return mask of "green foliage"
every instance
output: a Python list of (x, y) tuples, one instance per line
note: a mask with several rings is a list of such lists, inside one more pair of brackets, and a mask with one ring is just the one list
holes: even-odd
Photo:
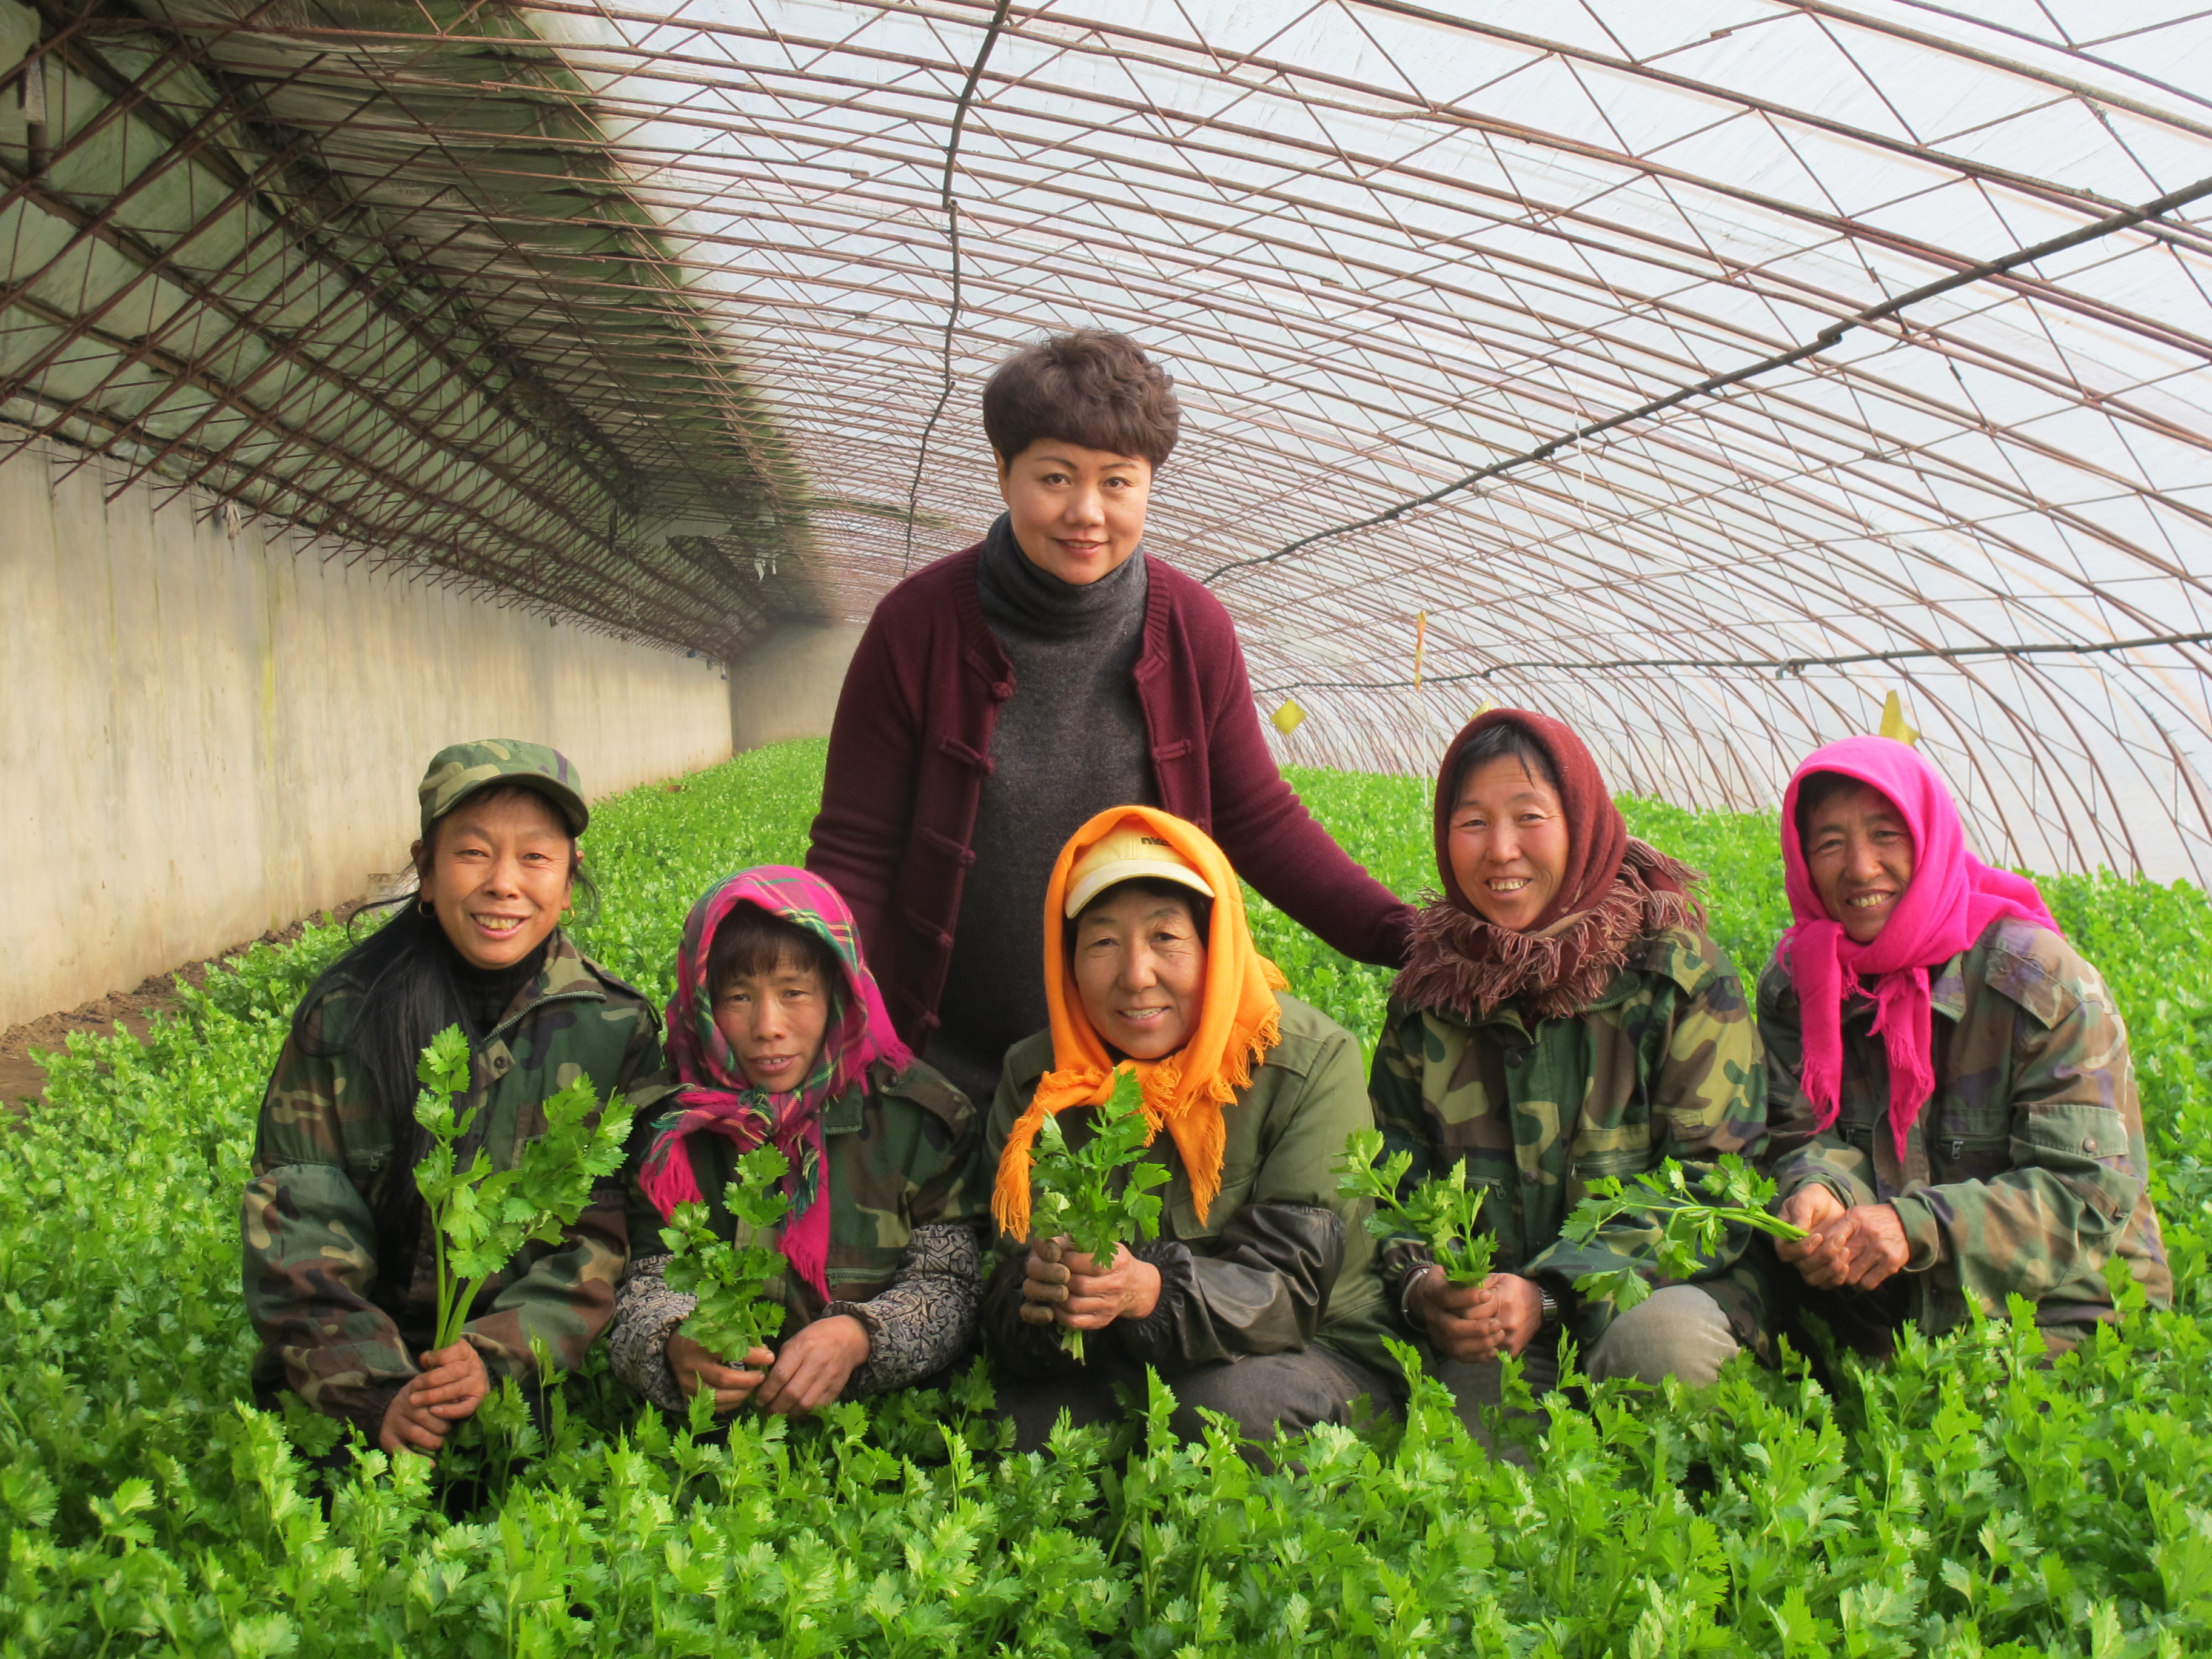
[[(1691, 1279), (1719, 1248), (1728, 1228), (1745, 1226), (1785, 1240), (1807, 1237), (1806, 1231), (1767, 1212), (1777, 1188), (1735, 1154), (1724, 1154), (1698, 1183), (1706, 1199), (1693, 1198), (1686, 1174), (1676, 1159), (1666, 1159), (1658, 1170), (1625, 1181), (1616, 1176), (1598, 1177), (1589, 1182), (1589, 1193), (1564, 1223), (1563, 1236), (1586, 1246), (1618, 1218), (1631, 1213), (1642, 1221), (1656, 1220), (1661, 1225), (1654, 1252), (1658, 1272), (1676, 1280)], [(1632, 1306), (1650, 1295), (1650, 1285), (1635, 1267), (1583, 1273), (1574, 1283), (1578, 1294), (1611, 1302), (1617, 1310)]]
[[(1094, 1134), (1079, 1148), (1070, 1148), (1056, 1115), (1047, 1115), (1038, 1132), (1032, 1163), (1032, 1237), (1047, 1239), (1066, 1236), (1073, 1248), (1102, 1267), (1110, 1264), (1121, 1245), (1154, 1237), (1163, 1200), (1152, 1190), (1171, 1179), (1166, 1165), (1143, 1159), (1152, 1134), (1143, 1111), (1141, 1087), (1133, 1066), (1125, 1064), (1116, 1071), (1112, 1094), (1097, 1115)], [(1065, 1327), (1061, 1345), (1078, 1359), (1085, 1358), (1084, 1332)]]
[(659, 1236), (672, 1255), (663, 1274), (670, 1289), (697, 1297), (697, 1306), (679, 1328), (720, 1359), (736, 1364), (781, 1331), (787, 1314), (781, 1302), (763, 1294), (789, 1265), (781, 1253), (757, 1243), (757, 1237), (781, 1224), (789, 1204), (780, 1186), (790, 1166), (786, 1156), (774, 1146), (761, 1146), (740, 1156), (723, 1195), (725, 1205), (737, 1223), (738, 1241), (719, 1239), (708, 1224), (709, 1206), (699, 1202), (678, 1204)]
[[(1490, 1461), (1425, 1379), (1403, 1430), (1321, 1428), (1291, 1465), (1255, 1471), (1225, 1438), (1177, 1445), (1156, 1389), (1136, 1455), (1124, 1465), (1099, 1430), (1066, 1432), (1045, 1455), (1004, 1455), (988, 1376), (799, 1421), (744, 1413), (710, 1442), (611, 1388), (598, 1354), (533, 1416), (506, 1389), (477, 1413), (506, 1449), (507, 1474), (462, 1509), (425, 1459), (371, 1453), (327, 1477), (306, 1461), (342, 1444), (327, 1418), (253, 1411), (238, 1290), (238, 1208), (260, 1094), (295, 1002), (346, 939), (336, 927), (245, 954), (139, 1042), (79, 1036), (50, 1061), (46, 1099), (0, 1145), (0, 1656), (57, 1656), (701, 1655), (1311, 1656), (1634, 1659), (1699, 1653), (2148, 1659), (2212, 1650), (2212, 1277), (2204, 1272), (2212, 1097), (2212, 911), (2196, 890), (2099, 875), (2043, 883), (2059, 921), (2106, 976), (2129, 1024), (2180, 1307), (2156, 1314), (2130, 1296), (2123, 1323), (2051, 1362), (2019, 1319), (1905, 1345), (1887, 1367), (1841, 1364), (1832, 1389), (1739, 1363), (1705, 1396), (1607, 1382), (1558, 1411), (1526, 1468)], [(586, 947), (622, 976), (663, 996), (684, 913), (710, 879), (750, 862), (797, 860), (816, 802), (822, 746), (759, 750), (684, 782), (598, 804), (586, 849), (608, 898)], [(1778, 931), (1779, 872), (1754, 855), (1767, 820), (1693, 814), (1662, 835), (1635, 803), (1631, 823), (1714, 877), (1716, 927), (1749, 973)], [(1326, 824), (1403, 893), (1430, 882), (1425, 783), (1309, 772), (1297, 786)], [(1269, 945), (1297, 992), (1372, 1040), (1385, 980), (1281, 927)]]
[(1401, 1188), (1412, 1165), (1413, 1153), (1403, 1150), (1383, 1161), (1384, 1136), (1380, 1129), (1364, 1129), (1348, 1135), (1343, 1157), (1334, 1166), (1340, 1176), (1338, 1190), (1344, 1197), (1370, 1200), (1376, 1206), (1364, 1224), (1376, 1238), (1387, 1240), (1408, 1231), (1422, 1239), (1452, 1285), (1480, 1285), (1490, 1274), (1495, 1247), (1495, 1236), (1480, 1229), (1480, 1216), (1488, 1192), (1468, 1190), (1466, 1162), (1455, 1162), (1447, 1172), (1420, 1183), (1409, 1196), (1401, 1197)]
[(633, 1113), (626, 1102), (615, 1095), (601, 1113), (592, 1080), (580, 1075), (544, 1103), (546, 1132), (525, 1146), (513, 1168), (495, 1170), (488, 1152), (479, 1146), (467, 1169), (457, 1168), (457, 1146), (467, 1134), (477, 1108), (455, 1115), (452, 1098), (469, 1087), (468, 1041), (457, 1025), (438, 1033), (419, 1059), (416, 1119), (431, 1134), (434, 1146), (414, 1173), (433, 1221), (439, 1308), (434, 1346), (441, 1349), (459, 1340), (479, 1287), (514, 1260), (528, 1243), (556, 1241), (589, 1205), (593, 1185), (620, 1169)]

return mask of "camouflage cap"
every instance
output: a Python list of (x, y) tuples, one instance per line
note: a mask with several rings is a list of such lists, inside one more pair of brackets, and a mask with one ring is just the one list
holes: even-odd
[(523, 787), (541, 793), (560, 810), (574, 834), (581, 835), (590, 818), (575, 768), (565, 756), (547, 745), (509, 739), (484, 739), (447, 746), (433, 757), (419, 787), (422, 832), (427, 840), (431, 826), (472, 793), (489, 787)]

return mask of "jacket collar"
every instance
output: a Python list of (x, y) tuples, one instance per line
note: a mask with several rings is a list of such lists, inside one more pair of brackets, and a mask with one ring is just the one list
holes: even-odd
[[(1946, 1016), (1954, 1023), (1963, 1020), (1968, 1006), (1964, 969), (1968, 953), (1961, 951), (1929, 971), (1931, 1012)], [(1871, 998), (1862, 990), (1855, 990), (1847, 997), (1844, 1012), (1846, 1022), (1870, 1024), (1875, 1006)]]
[(492, 1030), (503, 1030), (539, 1004), (556, 1000), (584, 999), (605, 1000), (607, 994), (596, 972), (562, 928), (557, 927), (548, 939), (546, 958), (538, 975), (526, 986)]

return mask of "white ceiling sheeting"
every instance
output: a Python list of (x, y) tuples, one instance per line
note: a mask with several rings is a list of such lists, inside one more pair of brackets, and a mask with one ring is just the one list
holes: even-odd
[[(1806, 747), (1874, 726), (1891, 688), (1966, 800), (1988, 852), (2032, 865), (2212, 876), (2205, 647), (2192, 641), (2083, 655), (1988, 651), (2212, 632), (2212, 201), (1926, 300), (1820, 351), (1365, 528), (1273, 555), (1571, 432), (1807, 343), (1851, 313), (2212, 178), (2212, 18), (2165, 4), (1489, 3), (770, 4), (691, 0), (659, 18), (605, 10), (560, 25), (568, 58), (638, 120), (623, 145), (823, 493), (927, 514), (914, 539), (885, 516), (817, 526), (848, 615), (862, 616), (899, 571), (969, 539), (997, 507), (975, 407), (981, 378), (1016, 342), (1079, 324), (1126, 328), (1173, 367), (1188, 434), (1156, 497), (1153, 549), (1213, 585), (1238, 619), (1263, 705), (1293, 696), (1310, 714), (1285, 757), (1419, 769), (1483, 698), (1553, 710), (1587, 732), (1620, 785), (1694, 804), (1765, 806)], [(1898, 660), (1778, 668), (1778, 660), (1903, 653)], [(1421, 611), (1426, 685), (1408, 686)]]
[[(1238, 620), (1263, 706), (1294, 696), (1311, 718), (1280, 747), (1286, 759), (1422, 769), (1481, 700), (1540, 707), (1580, 726), (1621, 786), (1696, 805), (1765, 807), (1804, 749), (1874, 726), (1892, 689), (1966, 802), (1985, 853), (2045, 869), (2099, 866), (2211, 879), (2212, 193), (2004, 270), (1973, 272), (2212, 179), (2212, 15), (2178, 3), (1507, 0), (1435, 9), (1380, 0), (1060, 3), (519, 0), (501, 13), (556, 45), (686, 298), (733, 354), (807, 483), (809, 590), (858, 618), (902, 571), (973, 539), (998, 507), (975, 406), (981, 380), (1015, 343), (1077, 325), (1127, 329), (1172, 368), (1186, 410), (1185, 440), (1156, 492), (1152, 549), (1212, 585)], [(349, 74), (345, 36), (425, 27), (370, 0), (235, 1), (239, 27), (321, 51), (316, 75)], [(479, 68), (465, 88), (385, 54), (380, 120), (408, 116), (410, 85), (484, 101), (519, 94)], [(1853, 317), (1963, 273), (1972, 279), (1854, 325)], [(1638, 410), (1820, 342), (1816, 349), (1717, 389)], [(434, 24), (441, 43), (477, 28), (473, 9)], [(1421, 614), (1425, 685), (1410, 685)]]

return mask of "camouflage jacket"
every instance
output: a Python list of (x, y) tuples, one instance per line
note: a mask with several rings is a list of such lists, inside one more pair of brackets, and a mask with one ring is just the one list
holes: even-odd
[(2112, 1315), (2102, 1266), (2117, 1251), (2155, 1305), (2171, 1305), (2172, 1284), (2156, 1215), (2146, 1192), (2148, 1155), (2124, 1023), (2100, 975), (2057, 934), (2016, 918), (1999, 918), (1970, 949), (1931, 971), (1935, 1093), (1910, 1130), (1900, 1164), (1887, 1121), (1888, 1064), (1866, 998), (1845, 1006), (1839, 1113), (1831, 1128), (1819, 1132), (1800, 1085), (1802, 1024), (1788, 963), (1778, 954), (1759, 981), (1757, 1007), (1772, 1079), (1769, 1166), (1783, 1196), (1816, 1182), (1848, 1206), (1891, 1202), (1905, 1225), (1914, 1315), (1930, 1334), (1965, 1322), (1969, 1296), (1987, 1313), (2001, 1316), (2013, 1291), (2037, 1303), (2039, 1323), (2077, 1327)]
[[(1613, 1310), (1603, 1301), (1582, 1306), (1571, 1286), (1582, 1273), (1651, 1258), (1657, 1231), (1639, 1212), (1627, 1212), (1585, 1247), (1562, 1240), (1561, 1227), (1595, 1177), (1639, 1175), (1673, 1158), (1694, 1178), (1724, 1153), (1754, 1158), (1765, 1141), (1765, 1080), (1753, 1017), (1740, 976), (1727, 954), (1702, 933), (1672, 929), (1650, 936), (1603, 994), (1579, 1013), (1528, 1024), (1510, 1003), (1472, 1026), (1453, 1013), (1390, 1003), (1370, 1087), (1389, 1152), (1413, 1154), (1404, 1191), (1464, 1159), (1471, 1190), (1479, 1184), (1491, 1194), (1483, 1212), (1497, 1239), (1496, 1269), (1534, 1278), (1559, 1301), (1567, 1327), (1585, 1347), (1603, 1334)], [(1740, 1341), (1771, 1358), (1765, 1274), (1742, 1228), (1730, 1233), (1698, 1282), (1721, 1303)], [(1431, 1259), (1425, 1245), (1410, 1237), (1385, 1241), (1377, 1264), (1395, 1310), (1409, 1272)]]
[[(1163, 1297), (1152, 1316), (1109, 1326), (1110, 1337), (1135, 1363), (1158, 1366), (1168, 1377), (1193, 1364), (1303, 1348), (1310, 1339), (1391, 1379), (1400, 1373), (1385, 1347), (1382, 1286), (1370, 1270), (1373, 1240), (1364, 1226), (1370, 1206), (1339, 1197), (1334, 1167), (1352, 1132), (1372, 1126), (1353, 1037), (1321, 1012), (1279, 992), (1282, 1036), (1224, 1112), (1226, 1139), (1220, 1189), (1201, 1222), (1180, 1156), (1170, 1136), (1160, 1134), (1146, 1156), (1173, 1171), (1164, 1188), (1158, 1238), (1133, 1249), (1163, 1272)], [(996, 1355), (1030, 1375), (1074, 1370), (1076, 1362), (1061, 1351), (1057, 1325), (1030, 1326), (1018, 1317), (1026, 1242), (1000, 1237), (982, 1317)], [(1009, 1050), (991, 1115), (985, 1165), (994, 1172), (1015, 1117), (1025, 1108), (1054, 1057), (1049, 1033), (1037, 1033)], [(1069, 1142), (1080, 1146), (1090, 1137), (1091, 1110), (1079, 1108), (1060, 1115)]]
[[(880, 1060), (869, 1067), (866, 1088), (854, 1088), (823, 1114), (824, 1172), (831, 1210), (825, 1277), (831, 1303), (865, 1304), (887, 1289), (899, 1273), (916, 1227), (951, 1224), (981, 1230), (988, 1218), (990, 1184), (979, 1166), (981, 1115), (961, 1091), (921, 1060), (897, 1073)], [(744, 1244), (753, 1242), (750, 1226), (742, 1239), (723, 1200), (739, 1154), (724, 1136), (701, 1133), (688, 1139), (693, 1171), (717, 1237)], [(635, 1133), (627, 1180), (629, 1234), (638, 1259), (667, 1254), (658, 1236), (665, 1223), (638, 1185), (637, 1171), (653, 1139), (649, 1123)], [(768, 1288), (787, 1308), (786, 1336), (824, 1314), (826, 1303), (805, 1280), (787, 1274)]]
[[(411, 1146), (394, 1146), (386, 1110), (367, 1073), (343, 1053), (360, 989), (342, 976), (325, 989), (301, 1024), (307, 1042), (287, 1041), (265, 1093), (242, 1212), (244, 1297), (262, 1347), (252, 1369), (257, 1392), (265, 1397), (287, 1386), (317, 1410), (358, 1422), (373, 1438), (391, 1399), (433, 1338), (437, 1300), (429, 1215), (414, 1194)], [(562, 932), (554, 933), (544, 968), (471, 1052), (470, 1088), (454, 1107), (479, 1112), (460, 1152), (464, 1166), (481, 1144), (496, 1168), (507, 1168), (543, 1125), (542, 1101), (582, 1073), (600, 1089), (647, 1103), (665, 1090), (658, 1016), (647, 1000), (583, 957)], [(627, 1255), (623, 1187), (611, 1178), (560, 1241), (533, 1245), (480, 1291), (466, 1333), (494, 1376), (531, 1374), (531, 1338), (541, 1338), (562, 1369), (574, 1369), (609, 1321)]]

